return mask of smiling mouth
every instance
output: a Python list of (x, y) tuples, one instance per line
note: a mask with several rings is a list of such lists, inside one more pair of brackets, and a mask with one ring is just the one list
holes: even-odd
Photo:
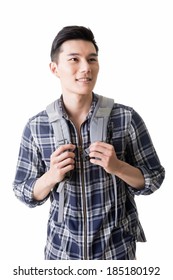
[(93, 80), (90, 78), (78, 78), (80, 79), (76, 79), (76, 81), (83, 82), (88, 82)]

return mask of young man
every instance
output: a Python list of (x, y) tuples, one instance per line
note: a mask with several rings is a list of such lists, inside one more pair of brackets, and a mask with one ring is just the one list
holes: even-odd
[[(51, 203), (50, 215), (48, 222), (47, 241), (45, 249), (45, 259), (57, 259), (66, 260), (70, 259), (89, 260), (96, 259), (100, 260), (107, 259), (135, 260), (136, 241), (146, 242), (145, 236), (139, 220), (134, 198), (135, 195), (149, 195), (159, 188), (164, 178), (164, 169), (161, 165), (144, 122), (133, 108), (115, 103), (111, 112), (107, 128), (107, 138), (106, 142), (98, 141), (91, 143), (90, 134), (91, 119), (99, 97), (93, 91), (99, 70), (98, 53), (98, 48), (91, 30), (81, 26), (66, 26), (58, 33), (52, 44), (50, 68), (53, 74), (60, 79), (62, 90), (62, 96), (55, 102), (68, 126), (71, 137), (71, 143), (66, 143), (56, 148), (55, 143), (55, 137), (52, 125), (49, 120), (46, 110), (31, 118), (24, 129), (19, 155), (15, 180), (13, 185), (16, 196), (30, 207), (34, 207), (43, 203), (50, 197)], [(63, 181), (63, 198), (60, 202), (60, 189)], [(70, 178), (65, 176), (70, 174)]]

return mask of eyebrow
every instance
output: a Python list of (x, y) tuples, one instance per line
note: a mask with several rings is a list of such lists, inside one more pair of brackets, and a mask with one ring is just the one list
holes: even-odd
[[(70, 53), (66, 55), (71, 56), (77, 55), (78, 56), (81, 54), (79, 53)], [(96, 53), (91, 53), (88, 55), (89, 57), (92, 56), (98, 57), (98, 54)]]

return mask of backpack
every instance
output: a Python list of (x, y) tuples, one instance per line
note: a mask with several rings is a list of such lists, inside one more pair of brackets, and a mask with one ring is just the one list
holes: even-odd
[[(90, 137), (91, 143), (97, 141), (101, 141), (105, 142), (107, 137), (107, 127), (109, 119), (110, 114), (112, 110), (114, 104), (114, 100), (100, 95), (96, 95), (98, 99), (97, 103), (92, 116), (90, 124)], [(71, 143), (71, 140), (69, 128), (65, 119), (62, 115), (62, 113), (59, 108), (57, 100), (47, 106), (46, 109), (49, 119), (49, 120), (52, 125), (54, 132), (56, 149), (61, 145), (68, 144), (66, 143)], [(68, 173), (63, 181), (59, 183), (57, 190), (59, 194), (59, 205), (58, 222), (61, 223), (63, 219), (64, 196), (64, 187), (65, 183), (69, 178)], [(117, 195), (116, 180), (114, 175), (112, 175), (114, 186), (115, 198), (115, 202), (117, 199)], [(116, 216), (117, 214), (117, 206), (116, 207)]]

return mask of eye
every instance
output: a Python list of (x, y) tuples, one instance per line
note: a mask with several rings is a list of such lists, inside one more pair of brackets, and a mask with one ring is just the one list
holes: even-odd
[(97, 58), (93, 57), (88, 60), (90, 62), (97, 62), (98, 61)]
[(69, 59), (69, 61), (76, 62), (78, 61), (78, 58), (77, 57), (73, 57)]

